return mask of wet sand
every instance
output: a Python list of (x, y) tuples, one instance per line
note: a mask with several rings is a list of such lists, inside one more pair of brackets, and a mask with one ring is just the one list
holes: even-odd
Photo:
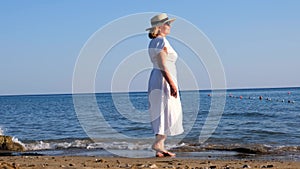
[(39, 169), (43, 168), (54, 169), (60, 168), (71, 169), (75, 169), (112, 168), (163, 168), (186, 169), (227, 169), (250, 168), (265, 168), (288, 169), (295, 169), (300, 168), (300, 161), (289, 161), (267, 160), (269, 161), (261, 160), (207, 160), (192, 158), (194, 159), (184, 158), (130, 158), (114, 157), (80, 156), (0, 156), (0, 169)]

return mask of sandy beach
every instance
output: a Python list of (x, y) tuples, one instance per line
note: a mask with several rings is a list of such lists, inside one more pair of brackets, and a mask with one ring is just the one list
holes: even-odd
[(295, 169), (300, 168), (300, 161), (280, 161), (248, 160), (205, 160), (181, 158), (132, 158), (110, 157), (100, 157), (92, 156), (94, 157), (74, 156), (0, 156), (0, 169), (32, 169), (49, 168), (47, 169), (66, 168), (74, 169), (76, 168), (80, 169), (103, 168), (163, 168), (186, 169), (190, 169), (194, 168), (203, 169), (227, 169), (250, 168), (266, 168), (289, 169)]

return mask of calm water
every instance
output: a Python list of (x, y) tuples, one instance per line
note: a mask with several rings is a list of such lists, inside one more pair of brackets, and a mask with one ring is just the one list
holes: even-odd
[[(75, 101), (71, 95), (41, 95), (19, 96), (0, 96), (0, 134), (11, 135), (24, 144), (29, 151), (53, 155), (101, 155), (114, 154), (127, 156), (154, 155), (150, 150), (153, 137), (149, 121), (147, 93), (143, 92), (125, 93), (112, 94), (108, 93), (96, 94), (74, 95)], [(181, 96), (184, 116), (184, 124), (185, 132), (182, 136), (170, 137), (167, 143), (167, 147), (172, 149), (182, 156), (205, 156), (209, 153), (216, 157), (235, 156), (241, 154), (260, 156), (271, 154), (289, 158), (293, 160), (300, 160), (300, 88), (280, 88), (278, 89), (255, 89), (227, 90), (225, 96), (226, 102), (223, 114), (212, 114), (217, 117), (209, 118), (211, 121), (206, 121), (210, 115), (212, 96), (219, 99), (219, 95), (211, 95), (212, 91), (187, 91), (181, 92)], [(205, 142), (199, 142), (200, 133), (208, 126), (212, 134)], [(226, 155), (221, 154), (226, 151)]]

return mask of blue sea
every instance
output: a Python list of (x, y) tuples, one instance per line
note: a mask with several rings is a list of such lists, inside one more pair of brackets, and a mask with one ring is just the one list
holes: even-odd
[[(154, 138), (149, 121), (147, 92), (131, 92), (128, 93), (65, 94), (41, 95), (24, 95), (0, 96), (0, 135), (8, 135), (13, 136), (15, 141), (24, 145), (28, 151), (14, 154), (18, 155), (72, 155), (97, 156), (151, 157), (155, 154), (150, 147)], [(220, 95), (218, 91), (203, 90), (197, 91), (180, 91), (183, 110), (183, 123), (185, 131), (182, 135), (168, 137), (166, 144), (167, 148), (177, 153), (177, 157), (205, 158), (243, 158), (300, 160), (300, 88), (266, 88), (262, 89), (239, 89), (222, 91)], [(225, 102), (218, 102), (218, 98), (223, 98)]]

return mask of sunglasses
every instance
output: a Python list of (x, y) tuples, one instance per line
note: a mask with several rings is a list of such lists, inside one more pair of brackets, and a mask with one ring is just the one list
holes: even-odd
[(164, 23), (169, 26), (170, 26), (171, 22), (170, 21), (168, 22)]

